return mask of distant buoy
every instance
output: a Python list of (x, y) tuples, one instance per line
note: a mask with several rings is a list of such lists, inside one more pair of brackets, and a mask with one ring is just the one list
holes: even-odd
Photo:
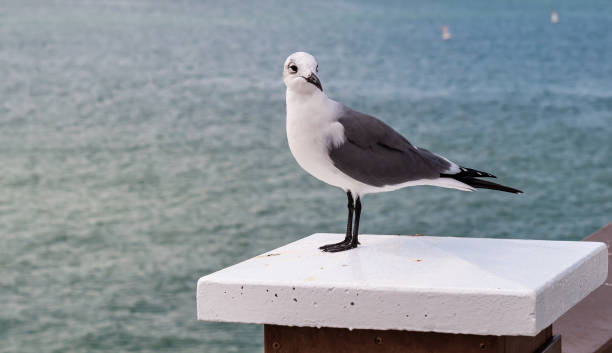
[(558, 23), (559, 19), (558, 13), (555, 11), (554, 10), (551, 14), (551, 23)]
[(447, 40), (451, 39), (451, 35), (450, 33), (447, 25), (443, 25), (445, 26), (442, 26), (442, 38), (443, 40)]

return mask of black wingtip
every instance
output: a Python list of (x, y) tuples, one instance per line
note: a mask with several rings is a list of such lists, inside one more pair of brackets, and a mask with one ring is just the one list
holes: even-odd
[(454, 174), (441, 174), (442, 177), (461, 178), (467, 177), (478, 178), (497, 178), (495, 175), (482, 171), (474, 169), (461, 166), (460, 165), (460, 170), (458, 173)]
[(522, 194), (523, 191), (513, 188), (499, 184), (475, 178), (469, 177), (455, 177), (455, 179), (459, 181), (472, 187), (477, 188), (487, 189), (500, 191), (517, 194)]

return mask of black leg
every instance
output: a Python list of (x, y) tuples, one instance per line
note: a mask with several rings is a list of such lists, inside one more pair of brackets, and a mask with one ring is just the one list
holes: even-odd
[(351, 244), (355, 247), (360, 244), (358, 240), (359, 223), (360, 219), (360, 215), (362, 207), (361, 206), (361, 202), (359, 197), (357, 197), (357, 199), (355, 203), (355, 218), (353, 230), (353, 235), (351, 240)]
[[(326, 245), (320, 248), (321, 249), (328, 252), (338, 252), (347, 250), (355, 248), (359, 245), (358, 238), (358, 234), (359, 222), (361, 210), (361, 204), (360, 199), (358, 196), (354, 203), (354, 207), (349, 207), (349, 222), (347, 225), (347, 234), (344, 241), (339, 243)], [(352, 234), (350, 225), (352, 222), (352, 216), (354, 210), (355, 216), (355, 223), (353, 227)], [(349, 193), (346, 194), (349, 195), (349, 205), (353, 205), (352, 198)]]
[(342, 245), (350, 244), (352, 236), (352, 228), (354, 208), (354, 203), (352, 195), (349, 190), (347, 193), (348, 205), (347, 203), (348, 212), (348, 216), (346, 230), (346, 234), (345, 239), (341, 242), (322, 246), (318, 248), (325, 251), (330, 248)]

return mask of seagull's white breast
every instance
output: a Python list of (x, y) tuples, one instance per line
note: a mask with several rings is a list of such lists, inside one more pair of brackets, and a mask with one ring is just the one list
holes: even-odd
[(344, 128), (337, 120), (341, 109), (341, 105), (329, 99), (323, 94), (317, 94), (306, 97), (302, 96), (296, 97), (288, 90), (287, 95), (287, 119), (286, 124), (288, 143), (293, 156), (301, 167), (316, 178), (329, 184), (347, 190), (349, 186), (347, 177), (334, 166), (328, 154), (329, 147), (344, 144)]

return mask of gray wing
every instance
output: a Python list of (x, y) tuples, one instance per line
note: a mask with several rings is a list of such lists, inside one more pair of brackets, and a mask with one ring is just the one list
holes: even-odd
[(357, 180), (366, 184), (376, 186), (393, 185), (421, 179), (438, 179), (441, 173), (449, 169), (451, 165), (447, 160), (428, 151), (414, 146), (400, 134), (383, 122), (371, 116), (344, 107), (344, 112), (338, 121), (343, 125), (346, 139), (342, 145), (330, 148), (329, 155), (335, 166), (344, 173)]

